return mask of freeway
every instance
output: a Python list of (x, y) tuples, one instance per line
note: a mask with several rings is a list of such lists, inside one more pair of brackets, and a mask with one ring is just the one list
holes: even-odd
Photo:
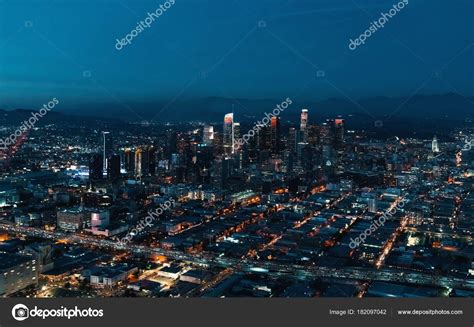
[(33, 237), (48, 239), (54, 241), (65, 240), (69, 243), (75, 243), (87, 246), (94, 246), (100, 248), (112, 249), (118, 251), (125, 250), (138, 255), (161, 255), (172, 259), (210, 267), (222, 267), (244, 272), (257, 271), (265, 272), (273, 276), (292, 277), (303, 280), (323, 278), (351, 279), (406, 283), (421, 285), (432, 285), (441, 287), (460, 288), (474, 290), (474, 279), (464, 279), (433, 274), (387, 269), (379, 269), (355, 267), (327, 267), (308, 265), (285, 265), (268, 261), (257, 261), (248, 258), (240, 259), (222, 256), (212, 253), (189, 254), (181, 251), (169, 250), (138, 245), (128, 244), (126, 249), (118, 242), (110, 240), (100, 239), (90, 235), (76, 234), (70, 234), (62, 232), (53, 232), (29, 227), (0, 224), (0, 229), (9, 233), (17, 233)]

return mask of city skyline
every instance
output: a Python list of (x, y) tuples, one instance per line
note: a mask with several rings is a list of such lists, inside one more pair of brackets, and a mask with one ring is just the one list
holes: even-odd
[[(474, 173), (472, 145), (473, 126), (454, 127), (444, 132), (451, 138), (378, 137), (352, 126), (340, 116), (318, 122), (311, 109), (293, 109), (301, 114), (291, 123), (278, 119), (295, 105), (288, 97), (246, 131), (232, 112), (225, 114), (219, 127), (207, 124), (151, 125), (120, 123), (103, 131), (100, 120), (89, 125), (69, 121), (67, 129), (56, 123), (30, 130), (2, 153), (0, 193), (0, 251), (5, 273), (0, 275), (0, 296), (59, 297), (334, 297), (474, 297), (474, 267), (471, 259), (474, 200), (472, 193)], [(18, 270), (18, 276), (7, 273)], [(6, 132), (15, 128), (5, 126)]]

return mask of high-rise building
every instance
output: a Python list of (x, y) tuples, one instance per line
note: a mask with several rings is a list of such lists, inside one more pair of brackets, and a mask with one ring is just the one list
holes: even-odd
[(124, 158), (124, 167), (127, 172), (127, 173), (134, 172), (135, 162), (135, 152), (131, 149), (125, 149)]
[(324, 145), (333, 146), (334, 142), (333, 131), (329, 123), (327, 122), (326, 122), (321, 125), (320, 126), (320, 131), (319, 129), (320, 135), (320, 141), (322, 145)]
[(280, 121), (279, 117), (272, 117), (271, 122), (271, 149), (273, 153), (279, 153), (281, 150), (281, 130)]
[(345, 135), (344, 124), (344, 120), (342, 119), (335, 119), (334, 121), (335, 139), (335, 143), (336, 147), (340, 148), (343, 147), (344, 143)]
[(107, 171), (107, 176), (109, 180), (114, 180), (119, 179), (121, 175), (121, 170), (120, 172), (121, 165), (120, 156), (118, 155), (113, 155), (107, 159), (109, 160)]
[(230, 176), (231, 176), (234, 163), (234, 160), (231, 158), (223, 158), (222, 160), (218, 160), (214, 162), (214, 180), (217, 184), (217, 186), (221, 187), (225, 187), (227, 183)]
[(208, 146), (209, 146), (213, 145), (214, 139), (214, 127), (212, 126), (204, 126), (203, 131), (203, 143)]
[(292, 149), (286, 149), (283, 154), (283, 160), (284, 168), (284, 172), (289, 173), (293, 171), (294, 163), (294, 153)]
[(378, 202), (376, 197), (372, 197), (368, 199), (368, 211), (372, 213), (376, 213), (378, 210)]
[(213, 156), (212, 147), (203, 143), (198, 146), (196, 153), (196, 164), (198, 168), (199, 172), (199, 178), (201, 178), (201, 181), (207, 181), (209, 180), (210, 172), (211, 164), (212, 166)]
[(317, 125), (311, 124), (307, 126), (307, 141), (310, 145), (313, 148), (317, 146), (319, 141), (319, 131), (320, 133), (319, 126)]
[(174, 131), (167, 131), (166, 136), (167, 140), (166, 144), (167, 143), (166, 153), (165, 154), (167, 159), (171, 159), (171, 156), (172, 154), (177, 152), (177, 142), (178, 138), (177, 137), (177, 133)]
[(154, 176), (156, 172), (156, 149), (154, 146), (150, 146), (147, 148), (148, 164), (148, 171), (151, 176)]
[(306, 142), (307, 138), (307, 133), (308, 115), (308, 109), (302, 109), (301, 113), (300, 124), (300, 130), (302, 138), (301, 140), (302, 142)]
[(268, 125), (266, 125), (260, 124), (262, 125), (258, 125), (256, 130), (256, 134), (254, 137), (256, 140), (256, 146), (259, 151), (269, 150), (271, 147), (271, 130)]
[(303, 169), (307, 170), (311, 169), (312, 156), (311, 158), (312, 153), (311, 149), (308, 143), (304, 142), (299, 142), (297, 145), (297, 151), (296, 156), (297, 154), (298, 163)]
[(107, 173), (108, 165), (108, 161), (112, 152), (112, 140), (110, 132), (104, 131), (102, 133), (102, 144), (103, 164), (103, 174), (106, 175)]
[(241, 136), (241, 127), (240, 123), (236, 122), (235, 121), (233, 127), (234, 137), (234, 141), (239, 139)]
[(292, 127), (289, 129), (287, 142), (286, 147), (288, 149), (293, 153), (296, 153), (298, 140), (298, 131), (296, 128)]
[(432, 152), (434, 153), (438, 153), (440, 152), (439, 145), (437, 138), (437, 136), (435, 135), (432, 141)]
[(138, 148), (135, 153), (135, 162), (134, 167), (135, 165), (135, 177), (137, 178), (141, 178), (143, 175), (142, 165), (143, 159), (143, 153), (141, 148)]
[(224, 153), (228, 155), (234, 153), (234, 114), (233, 113), (229, 113), (224, 116), (223, 134), (223, 141)]
[(89, 163), (89, 180), (94, 181), (103, 179), (103, 155), (101, 154), (92, 154)]
[(146, 176), (154, 176), (156, 172), (156, 148), (153, 146), (144, 146), (138, 148), (135, 153), (135, 177), (140, 178)]

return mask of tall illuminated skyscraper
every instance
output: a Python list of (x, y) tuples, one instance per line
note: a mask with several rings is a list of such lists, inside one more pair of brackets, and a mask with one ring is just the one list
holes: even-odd
[(334, 124), (335, 135), (335, 139), (336, 147), (340, 148), (341, 147), (343, 146), (344, 142), (345, 133), (344, 128), (344, 120), (342, 119), (335, 119)]
[(156, 172), (156, 148), (153, 146), (141, 146), (136, 150), (135, 155), (135, 178), (139, 179), (146, 176), (154, 176)]
[(134, 172), (135, 162), (135, 152), (131, 149), (125, 149), (124, 160), (124, 165), (125, 169), (128, 173), (132, 173)]
[(142, 165), (143, 157), (143, 153), (141, 148), (138, 148), (135, 153), (135, 177), (137, 178), (141, 178), (143, 175)]
[(112, 141), (110, 132), (104, 131), (102, 133), (102, 143), (103, 150), (102, 148), (103, 156), (103, 174), (107, 176), (109, 158), (112, 153)]
[(300, 124), (300, 130), (303, 143), (304, 142), (306, 142), (307, 137), (307, 133), (308, 115), (308, 109), (302, 109), (301, 113)]
[(280, 145), (281, 140), (280, 123), (280, 118), (278, 117), (272, 117), (271, 122), (271, 149), (273, 153), (279, 153), (281, 149), (281, 143)]
[(435, 135), (432, 141), (432, 152), (435, 153), (439, 153), (440, 151), (438, 142), (437, 137), (436, 135)]
[(203, 131), (203, 143), (207, 145), (207, 146), (211, 146), (213, 144), (214, 140), (214, 127), (212, 126), (204, 126)]
[(233, 125), (234, 141), (240, 138), (241, 136), (241, 132), (240, 125), (241, 127), (240, 123), (236, 122), (235, 121)]
[(223, 134), (223, 141), (224, 153), (229, 155), (234, 153), (234, 114), (233, 113), (229, 113), (224, 116)]

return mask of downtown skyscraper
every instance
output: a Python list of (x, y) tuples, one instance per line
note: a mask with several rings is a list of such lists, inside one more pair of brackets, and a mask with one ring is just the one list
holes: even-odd
[(102, 144), (103, 150), (102, 148), (103, 166), (103, 174), (107, 176), (108, 169), (108, 165), (110, 157), (112, 153), (112, 140), (110, 132), (104, 131), (102, 133)]
[(234, 114), (233, 113), (229, 113), (224, 116), (223, 132), (223, 142), (224, 152), (227, 156), (234, 153), (234, 143), (235, 139), (234, 130)]
[(308, 109), (302, 109), (301, 113), (300, 122), (300, 127), (301, 141), (306, 142), (307, 138), (307, 134), (308, 116)]

